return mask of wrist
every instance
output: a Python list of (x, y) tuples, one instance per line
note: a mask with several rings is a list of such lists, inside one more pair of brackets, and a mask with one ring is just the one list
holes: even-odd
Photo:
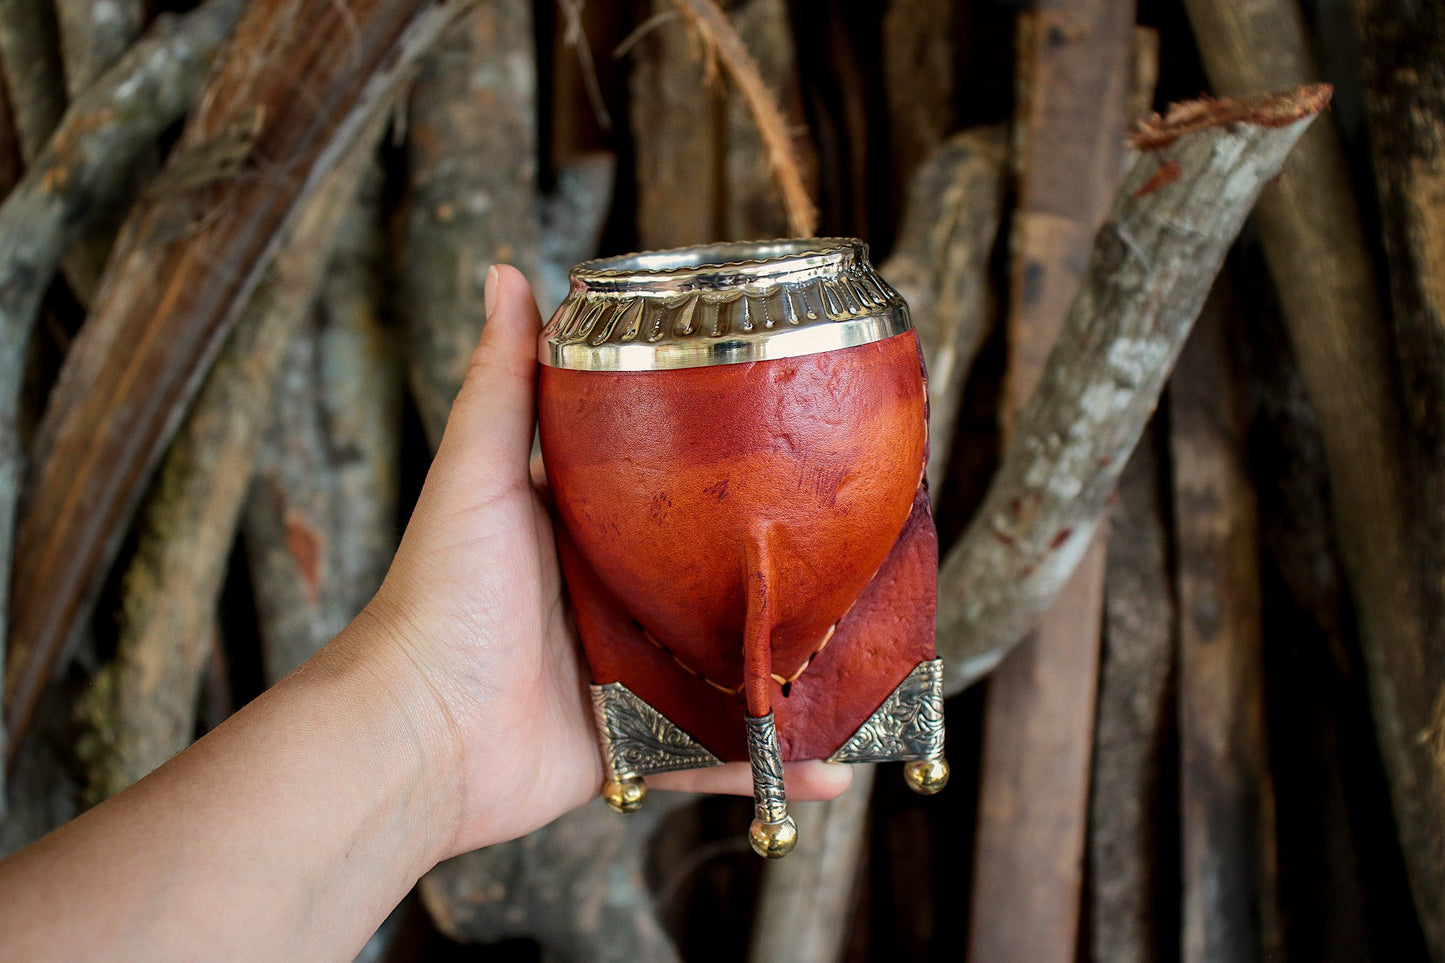
[(402, 633), (370, 605), (314, 659), (318, 671), (325, 672), (340, 704), (339, 708), (373, 752), (370, 764), (376, 786), (410, 830), (408, 850), (412, 853), (418, 876), (452, 853), (462, 815), (463, 775), (460, 739), (440, 693), (418, 661)]

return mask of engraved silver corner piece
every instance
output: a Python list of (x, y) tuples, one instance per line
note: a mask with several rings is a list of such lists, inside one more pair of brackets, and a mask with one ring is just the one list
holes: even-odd
[(629, 775), (643, 776), (654, 773), (721, 765), (720, 759), (621, 683), (590, 686), (595, 718), (602, 742), (604, 759), (610, 778), (617, 779)]
[(773, 713), (769, 712), (765, 717), (746, 717), (748, 750), (752, 771), (756, 817), (764, 823), (780, 823), (787, 815), (782, 759)]
[(547, 366), (590, 371), (646, 371), (757, 361), (819, 353), (878, 341), (913, 328), (905, 301), (869, 263), (867, 245), (845, 237), (725, 243), (627, 255), (584, 262), (571, 272), (571, 291), (543, 330), (538, 359)]
[(943, 759), (944, 752), (944, 729), (942, 659), (920, 662), (847, 742), (829, 757), (828, 762), (852, 763)]

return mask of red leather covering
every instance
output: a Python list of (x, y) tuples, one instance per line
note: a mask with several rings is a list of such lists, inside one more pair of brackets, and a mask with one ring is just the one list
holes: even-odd
[(825, 757), (846, 741), (918, 662), (934, 657), (937, 546), (921, 475), (926, 455), (926, 395), (916, 336), (911, 333), (834, 352), (754, 363), (647, 372), (589, 372), (543, 367), (539, 392), (542, 446), (559, 516), (559, 549), (593, 677), (598, 684), (620, 681), (723, 759), (745, 759), (744, 639), (746, 627), (771, 644), (747, 661), (756, 667), (751, 701), (771, 703), (785, 759)]

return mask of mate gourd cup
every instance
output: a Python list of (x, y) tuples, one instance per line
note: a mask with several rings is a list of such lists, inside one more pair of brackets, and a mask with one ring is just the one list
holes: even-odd
[(542, 332), (539, 416), (543, 455), (556, 504), (560, 557), (594, 684), (592, 692), (609, 780), (604, 796), (620, 812), (640, 806), (647, 774), (751, 760), (757, 815), (750, 834), (754, 848), (767, 857), (787, 854), (797, 837), (783, 794), (782, 761), (810, 759), (850, 762), (905, 761), (911, 787), (934, 792), (946, 781), (940, 664), (934, 642), (937, 548), (924, 475), (928, 442), (926, 377), (906, 303), (870, 266), (866, 245), (853, 239), (803, 239), (711, 245), (593, 260), (573, 269), (570, 293)]

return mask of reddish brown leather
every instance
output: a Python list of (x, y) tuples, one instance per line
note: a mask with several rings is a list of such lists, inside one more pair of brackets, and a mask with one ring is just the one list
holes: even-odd
[[(910, 332), (880, 342), (799, 358), (654, 372), (588, 372), (543, 367), (539, 395), (542, 446), (559, 516), (559, 547), (589, 662), (597, 683), (620, 681), (724, 759), (744, 759), (744, 628), (765, 639), (772, 672), (788, 678), (808, 666), (788, 688), (754, 677), (752, 712), (765, 702), (775, 711), (785, 759), (826, 756), (843, 743), (919, 661), (932, 658), (937, 546), (921, 478), (926, 446), (926, 397), (916, 337)], [(829, 643), (808, 662), (833, 626)]]

